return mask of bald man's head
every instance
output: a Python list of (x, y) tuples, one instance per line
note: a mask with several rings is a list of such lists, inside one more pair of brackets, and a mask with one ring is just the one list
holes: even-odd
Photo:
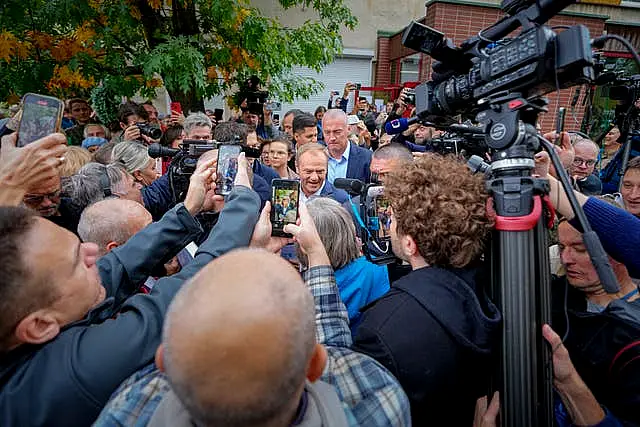
[(315, 333), (315, 311), (313, 298), (297, 272), (283, 259), (267, 252), (251, 250), (240, 250), (224, 256), (212, 262), (183, 287), (174, 300), (166, 318), (163, 342), (163, 363), (174, 391), (198, 425), (252, 426), (289, 425), (298, 405), (316, 348)]
[(152, 222), (152, 216), (144, 207), (135, 201), (114, 198), (100, 201), (91, 205), (83, 211), (78, 226), (78, 233), (83, 242), (97, 244), (99, 248), (99, 256), (103, 256), (114, 248), (123, 244), (134, 235)]

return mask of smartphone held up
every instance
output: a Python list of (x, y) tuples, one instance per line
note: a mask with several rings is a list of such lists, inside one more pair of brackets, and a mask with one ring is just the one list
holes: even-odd
[(274, 179), (272, 182), (272, 191), (270, 219), (272, 226), (272, 236), (285, 237), (291, 237), (293, 236), (283, 231), (286, 224), (295, 224), (299, 215), (298, 211), (299, 203), (300, 184), (298, 180)]
[(219, 146), (218, 153), (216, 175), (216, 194), (222, 195), (226, 195), (230, 194), (233, 188), (238, 169), (238, 157), (242, 150), (241, 145), (234, 145), (226, 144)]
[(22, 147), (53, 133), (59, 132), (61, 128), (61, 124), (64, 112), (64, 103), (57, 98), (30, 93), (24, 95), (21, 104), (21, 116), (17, 131), (18, 138), (16, 146)]

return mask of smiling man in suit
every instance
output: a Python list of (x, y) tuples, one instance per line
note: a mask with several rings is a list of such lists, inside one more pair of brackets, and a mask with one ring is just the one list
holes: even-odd
[(341, 110), (332, 109), (328, 111), (323, 118), (323, 132), (329, 155), (327, 179), (332, 184), (336, 178), (348, 178), (357, 179), (368, 182), (370, 178), (369, 168), (372, 155), (371, 151), (360, 147), (348, 141), (348, 128), (347, 115)]
[(309, 143), (300, 147), (296, 155), (296, 164), (300, 177), (301, 185), (300, 202), (305, 203), (309, 199), (315, 196), (332, 198), (340, 203), (345, 203), (348, 199), (347, 193), (342, 190), (335, 188), (327, 179), (327, 174), (329, 159), (330, 157), (327, 148), (317, 143)]

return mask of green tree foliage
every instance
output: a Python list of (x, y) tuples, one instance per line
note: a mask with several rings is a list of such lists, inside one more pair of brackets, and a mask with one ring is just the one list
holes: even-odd
[(109, 93), (109, 99), (141, 93), (145, 96), (152, 96), (156, 88), (164, 84), (173, 99), (182, 102), (185, 109), (201, 107), (201, 100), (225, 92), (253, 74), (268, 82), (271, 93), (286, 101), (310, 95), (322, 87), (316, 80), (297, 77), (291, 72), (294, 66), (304, 66), (318, 71), (340, 53), (342, 45), (340, 34), (342, 27), (352, 29), (358, 24), (343, 0), (278, 0), (283, 10), (300, 7), (313, 9), (317, 17), (296, 28), (290, 28), (262, 14), (246, 0), (1, 0), (0, 12), (0, 101), (15, 98), (27, 92), (45, 93), (61, 97), (86, 96), (99, 85), (99, 93)]

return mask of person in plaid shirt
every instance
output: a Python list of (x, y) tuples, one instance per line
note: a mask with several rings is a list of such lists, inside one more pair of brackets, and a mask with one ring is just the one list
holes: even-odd
[[(350, 349), (352, 343), (347, 311), (340, 298), (328, 257), (306, 208), (303, 204), (300, 208), (300, 225), (287, 225), (287, 231), (293, 234), (309, 260), (309, 268), (302, 276), (312, 295), (311, 299), (296, 273), (281, 259), (264, 251), (247, 250), (234, 252), (210, 264), (176, 299), (166, 323), (163, 344), (156, 358), (158, 366), (167, 368), (168, 375), (152, 365), (139, 372), (121, 385), (96, 422), (95, 426), (177, 426), (199, 424), (262, 425), (265, 420), (280, 420), (282, 425), (315, 426), (411, 426), (408, 399), (398, 382), (384, 367), (371, 358)], [(267, 204), (254, 231), (252, 246), (266, 248), (275, 253), (287, 240), (272, 238)], [(293, 379), (295, 392), (288, 394), (281, 391), (284, 376), (290, 377), (299, 358), (280, 357), (282, 347), (278, 342), (286, 342), (290, 353), (302, 354), (302, 376)], [(297, 348), (298, 327), (304, 329), (311, 319), (311, 328), (306, 333), (313, 348)], [(244, 322), (252, 322), (258, 315), (261, 333), (243, 334)], [(229, 341), (236, 357), (224, 356)], [(199, 335), (208, 344), (193, 342)], [(190, 333), (205, 325), (205, 332)], [(315, 305), (315, 332), (313, 326), (314, 311), (311, 304)], [(205, 373), (208, 381), (197, 381)], [(272, 373), (253, 376), (253, 372)], [(268, 311), (273, 303), (276, 310)], [(216, 331), (214, 340), (210, 331)], [(264, 317), (263, 309), (270, 313)]]

